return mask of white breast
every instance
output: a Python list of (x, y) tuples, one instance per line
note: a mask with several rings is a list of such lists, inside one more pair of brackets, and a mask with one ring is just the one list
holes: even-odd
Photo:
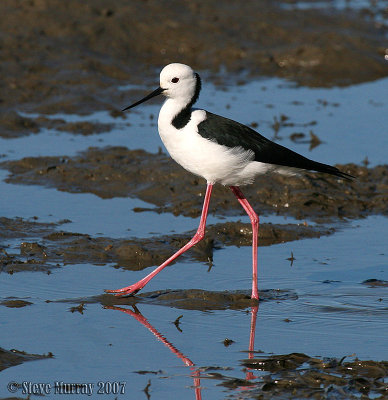
[(194, 174), (204, 177), (210, 183), (214, 183), (218, 182), (225, 185), (240, 185), (251, 183), (257, 174), (267, 173), (269, 165), (252, 161), (254, 159), (254, 155), (252, 151), (248, 151), (240, 147), (234, 148), (229, 148), (216, 143), (199, 135), (197, 125), (206, 118), (206, 112), (203, 110), (197, 110), (193, 111), (189, 123), (183, 128), (178, 130), (171, 123), (172, 119), (176, 114), (175, 108), (176, 104), (169, 98), (163, 106), (160, 112), (158, 122), (159, 135), (172, 158), (183, 167)]

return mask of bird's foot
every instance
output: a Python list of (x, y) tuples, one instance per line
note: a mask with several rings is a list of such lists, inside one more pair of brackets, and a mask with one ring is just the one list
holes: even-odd
[(118, 297), (130, 296), (135, 294), (143, 288), (145, 284), (141, 281), (138, 282), (134, 284), (120, 289), (114, 290), (103, 290), (107, 293), (113, 294)]

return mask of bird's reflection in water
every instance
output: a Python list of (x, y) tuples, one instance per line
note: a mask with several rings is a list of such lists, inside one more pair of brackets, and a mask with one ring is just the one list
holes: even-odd
[[(254, 348), (255, 338), (256, 322), (257, 318), (258, 306), (252, 306), (251, 309), (251, 317), (250, 332), (249, 345), (248, 358), (250, 359), (254, 358)], [(248, 368), (246, 375), (246, 380), (249, 380), (257, 378)]]
[[(200, 383), (201, 373), (201, 367), (196, 367), (193, 361), (176, 348), (171, 342), (166, 339), (164, 335), (159, 332), (156, 328), (151, 325), (147, 319), (143, 316), (135, 305), (132, 305), (133, 310), (124, 307), (112, 306), (104, 306), (105, 309), (118, 310), (133, 317), (145, 327), (174, 354), (183, 361), (183, 363), (191, 369), (191, 374), (190, 374), (194, 381), (195, 399), (197, 400), (201, 400), (202, 396)], [(254, 349), (255, 335), (258, 306), (251, 306), (251, 318), (248, 357), (250, 359), (254, 358)], [(247, 368), (246, 377), (246, 381), (258, 378)], [(247, 387), (240, 387), (240, 389), (247, 389)]]

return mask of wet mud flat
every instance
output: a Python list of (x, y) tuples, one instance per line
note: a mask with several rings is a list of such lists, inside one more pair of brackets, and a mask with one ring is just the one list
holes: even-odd
[[(156, 206), (150, 209), (136, 208), (137, 212), (147, 211), (170, 212), (174, 214), (195, 217), (200, 216), (206, 181), (190, 174), (164, 154), (154, 154), (141, 150), (129, 150), (123, 147), (108, 147), (106, 148), (91, 148), (75, 157), (29, 157), (15, 161), (7, 161), (0, 163), (0, 167), (11, 171), (5, 182), (46, 186), (73, 193), (93, 193), (102, 198), (125, 197), (129, 196), (139, 198)], [(268, 176), (259, 177), (256, 184), (245, 187), (243, 191), (259, 214), (273, 214), (290, 215), (300, 219), (305, 218), (318, 221), (327, 221), (344, 218), (360, 218), (375, 214), (388, 215), (388, 165), (371, 168), (350, 164), (337, 166), (343, 171), (354, 176), (354, 180), (339, 179), (329, 176), (305, 173), (293, 176)], [(221, 215), (239, 215), (243, 213), (239, 205), (233, 198), (227, 188), (217, 187), (213, 196), (211, 208)]]
[[(74, 157), (29, 157), (19, 160), (1, 162), (0, 167), (11, 172), (5, 182), (52, 187), (71, 193), (92, 193), (102, 198), (129, 197), (139, 198), (155, 206), (148, 208), (134, 208), (135, 213), (154, 212), (196, 217), (201, 213), (205, 184), (203, 180), (188, 173), (164, 154), (154, 154), (141, 150), (129, 150), (123, 147), (102, 148), (92, 148)], [(323, 176), (313, 177), (308, 174), (291, 177), (261, 177), (258, 184), (244, 188), (244, 193), (260, 215), (280, 214), (293, 216), (302, 222), (292, 224), (261, 224), (259, 231), (259, 245), (264, 246), (296, 240), (333, 234), (341, 221), (342, 226), (351, 218), (362, 218), (375, 214), (388, 215), (388, 166), (369, 168), (350, 164), (339, 168), (356, 177), (353, 181)], [(115, 263), (125, 269), (138, 270), (161, 263), (186, 243), (194, 235), (195, 231), (169, 235), (115, 239), (107, 237), (98, 237), (61, 230), (71, 221), (65, 220), (50, 224), (36, 221), (1, 217), (0, 222), (2, 240), (22, 239), (17, 253), (4, 248), (0, 257), (3, 270), (12, 273), (25, 270), (49, 271), (67, 263)], [(251, 246), (251, 225), (240, 222), (226, 222), (208, 226), (205, 239), (183, 256), (212, 264), (213, 252), (225, 246)], [(243, 211), (228, 189), (217, 185), (214, 191), (210, 212), (218, 216), (243, 215)], [(310, 226), (306, 220), (319, 223)]]
[[(386, 59), (386, 9), (378, 2), (371, 2), (361, 9), (332, 7), (331, 1), (325, 7), (300, 9), (288, 1), (245, 1), (209, 2), (204, 0), (192, 1), (170, 1), (168, 8), (156, 0), (128, 2), (121, 0), (87, 2), (51, 0), (3, 0), (0, 4), (0, 13), (8, 16), (0, 20), (1, 42), (1, 70), (0, 95), (2, 129), (0, 134), (9, 137), (30, 133), (49, 123), (43, 118), (30, 118), (20, 115), (20, 111), (48, 114), (61, 112), (70, 113), (89, 113), (98, 110), (111, 110), (114, 115), (119, 116), (117, 106), (128, 99), (127, 91), (118, 91), (117, 87), (130, 83), (134, 84), (155, 83), (155, 74), (163, 65), (175, 61), (192, 65), (195, 69), (209, 72), (215, 82), (226, 79), (223, 69), (238, 82), (243, 82), (242, 72), (249, 76), (275, 76), (293, 79), (303, 85), (320, 86), (346, 85), (373, 80), (387, 76)], [(64, 129), (74, 130), (64, 122), (56, 124)]]
[[(115, 239), (107, 237), (94, 237), (84, 234), (68, 232), (61, 230), (66, 221), (57, 223), (43, 223), (25, 220), (18, 218), (13, 219), (0, 217), (0, 238), (4, 241), (20, 241), (19, 249), (3, 247), (0, 251), (0, 265), (2, 271), (10, 274), (26, 271), (39, 271), (49, 273), (54, 269), (62, 267), (68, 264), (80, 264), (84, 263), (99, 264), (105, 264), (116, 263), (117, 267), (132, 270), (141, 270), (147, 267), (161, 264), (167, 258), (190, 240), (195, 231), (178, 234), (144, 238), (131, 238)], [(225, 246), (250, 246), (252, 233), (250, 224), (238, 222), (227, 222), (212, 225), (208, 227), (205, 239), (188, 252), (182, 255), (181, 259), (192, 259), (211, 264), (213, 259), (213, 252)], [(335, 228), (311, 227), (301, 224), (269, 224), (261, 224), (259, 236), (260, 246), (268, 246), (274, 244), (306, 238), (314, 238), (335, 233)]]

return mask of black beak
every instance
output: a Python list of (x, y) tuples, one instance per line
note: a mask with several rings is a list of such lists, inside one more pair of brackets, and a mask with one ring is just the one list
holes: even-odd
[(165, 89), (158, 87), (158, 88), (148, 95), (142, 99), (127, 107), (122, 110), (123, 111), (125, 111), (134, 107), (156, 96), (162, 93)]

